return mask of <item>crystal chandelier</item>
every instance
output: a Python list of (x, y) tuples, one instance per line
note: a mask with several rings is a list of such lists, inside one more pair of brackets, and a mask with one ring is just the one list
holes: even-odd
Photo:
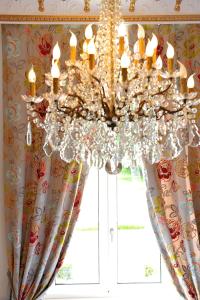
[(29, 72), (30, 96), (22, 96), (27, 106), (28, 125), (27, 134), (27, 144), (30, 145), (32, 140), (31, 127), (31, 121), (46, 132), (43, 150), (49, 156), (55, 151), (59, 151), (61, 159), (67, 162), (74, 160), (79, 162), (84, 161), (99, 168), (105, 167), (108, 173), (117, 174), (123, 167), (134, 167), (136, 161), (142, 157), (153, 163), (158, 162), (161, 158), (170, 159), (177, 157), (186, 145), (199, 146), (200, 136), (195, 120), (197, 110), (196, 106), (200, 103), (194, 87), (193, 73), (187, 80), (187, 70), (179, 61), (180, 69), (174, 70), (174, 49), (168, 42), (167, 57), (167, 70), (163, 69), (161, 56), (157, 57), (156, 51), (158, 44), (155, 34), (145, 45), (145, 32), (142, 26), (138, 24), (138, 39), (132, 52), (129, 48), (128, 33), (120, 13), (120, 0), (102, 0), (100, 20), (96, 37), (93, 34), (92, 25), (87, 25), (85, 33), (86, 39), (83, 45), (83, 52), (80, 59), (76, 58), (77, 42), (76, 36), (72, 33), (70, 41), (70, 59), (66, 61), (66, 68), (64, 72), (60, 72), (59, 66), (60, 50), (58, 43), (54, 46), (51, 72), (45, 75), (45, 82), (49, 91), (38, 97), (35, 89), (36, 75), (32, 66)]

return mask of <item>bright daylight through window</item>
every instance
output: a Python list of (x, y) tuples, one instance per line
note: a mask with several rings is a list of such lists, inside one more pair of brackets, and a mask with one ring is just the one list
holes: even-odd
[(55, 284), (50, 290), (48, 298), (54, 297), (57, 299), (63, 298), (100, 297), (113, 297), (123, 295), (120, 299), (133, 299), (133, 294), (137, 300), (152, 299), (156, 300), (161, 298), (165, 300), (165, 295), (161, 294), (161, 290), (165, 287), (168, 291), (167, 298), (170, 294), (173, 300), (180, 299), (161, 260), (159, 249), (149, 220), (146, 196), (146, 189), (141, 167), (137, 167), (136, 169), (132, 170), (124, 168), (120, 174), (116, 176), (106, 174), (105, 171), (99, 171), (94, 168), (91, 169), (85, 190), (80, 215), (76, 227), (67, 252), (66, 258), (57, 276)]

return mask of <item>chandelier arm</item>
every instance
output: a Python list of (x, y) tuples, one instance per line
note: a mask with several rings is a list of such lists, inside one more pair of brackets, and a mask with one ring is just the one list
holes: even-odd
[(92, 75), (92, 78), (98, 82), (102, 90), (103, 94), (103, 96), (101, 92), (101, 94), (104, 100), (106, 98), (105, 91), (105, 90), (102, 84), (101, 83), (101, 82), (96, 76)]
[(144, 99), (140, 104), (138, 110), (137, 109), (136, 114), (138, 114), (139, 116), (139, 114), (142, 110), (144, 105), (146, 102)]
[(132, 77), (132, 78), (127, 81), (129, 85), (133, 80), (134, 80), (138, 78), (138, 74), (136, 74), (136, 75)]
[(183, 110), (185, 106), (186, 105), (182, 106), (180, 106), (182, 107), (176, 110), (171, 110), (161, 106), (157, 112), (156, 113), (160, 112), (161, 111), (165, 112), (172, 115), (177, 113)]
[(171, 83), (164, 91), (160, 91), (156, 93), (152, 94), (149, 95), (153, 97), (159, 95), (163, 95), (169, 90), (172, 85)]

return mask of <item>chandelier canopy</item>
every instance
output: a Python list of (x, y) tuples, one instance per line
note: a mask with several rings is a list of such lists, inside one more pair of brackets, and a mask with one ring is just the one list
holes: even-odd
[[(168, 42), (167, 57), (167, 70), (163, 69), (161, 56), (157, 57), (157, 51), (158, 41), (155, 35), (145, 45), (145, 32), (142, 26), (138, 25), (138, 39), (132, 52), (129, 48), (128, 32), (120, 13), (120, 0), (102, 0), (100, 20), (96, 37), (93, 33), (92, 25), (86, 26), (85, 37), (81, 59), (76, 59), (77, 40), (75, 35), (71, 32), (70, 47), (70, 59), (66, 61), (66, 68), (64, 72), (60, 72), (59, 66), (60, 50), (58, 43), (54, 46), (51, 72), (45, 75), (45, 81), (49, 91), (38, 97), (35, 89), (36, 75), (33, 68), (29, 71), (30, 95), (22, 96), (27, 105), (28, 124), (27, 135), (27, 145), (31, 144), (32, 137), (31, 130), (31, 121), (46, 132), (45, 142), (43, 148), (48, 157), (55, 151), (59, 151), (61, 159), (67, 162), (74, 160), (78, 161), (84, 161), (99, 168), (105, 167), (108, 173), (116, 174), (121, 171), (122, 166), (134, 168), (136, 161), (142, 157), (153, 163), (158, 162), (161, 158), (170, 159), (177, 157), (186, 145), (198, 146), (200, 139), (199, 132), (195, 120), (197, 110), (196, 106), (200, 103), (194, 87), (193, 73), (187, 80), (187, 71), (183, 64), (179, 62), (180, 70), (174, 70), (174, 48)], [(41, 103), (43, 108), (41, 112)]]

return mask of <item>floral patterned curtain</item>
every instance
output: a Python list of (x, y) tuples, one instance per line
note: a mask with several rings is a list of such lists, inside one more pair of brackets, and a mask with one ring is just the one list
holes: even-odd
[[(145, 163), (147, 187), (147, 195), (150, 217), (160, 248), (175, 285), (180, 294), (186, 299), (190, 300), (195, 299), (200, 299), (200, 242), (199, 244), (200, 231), (200, 148), (186, 149), (186, 153), (182, 153), (178, 158), (172, 161), (162, 160), (157, 164), (151, 165)], [(175, 46), (177, 58), (187, 66), (189, 75), (194, 72), (197, 74), (196, 79), (196, 87), (199, 91), (200, 83), (200, 62), (199, 41), (200, 25), (176, 25), (172, 26), (166, 25), (161, 26), (158, 31), (159, 41), (158, 51), (163, 57), (165, 64), (167, 60), (163, 50), (164, 43), (168, 40)]]
[(42, 74), (51, 59), (51, 52), (53, 41), (53, 35), (57, 40), (60, 36), (64, 44), (65, 40), (58, 27), (50, 27), (30, 26), (6, 25), (3, 28), (3, 67), (4, 85), (3, 89), (4, 95), (4, 157), (5, 179), (5, 202), (8, 237), (9, 277), (12, 290), (11, 300), (22, 300), (41, 299), (45, 291), (49, 287), (62, 263), (76, 221), (79, 213), (82, 195), (88, 169), (82, 164), (78, 165), (75, 161), (69, 164), (64, 163), (55, 153), (50, 159), (46, 157), (42, 148), (44, 136), (42, 131), (33, 125), (33, 141), (31, 147), (26, 146), (26, 128), (27, 124), (25, 106), (22, 102), (20, 94), (27, 92), (26, 72), (32, 62), (37, 67), (38, 89), (44, 80)]
[[(180, 157), (172, 161), (162, 160), (157, 165), (150, 165), (146, 164), (146, 170), (148, 190), (147, 195), (149, 210), (153, 228), (155, 232), (160, 248), (174, 282), (180, 294), (186, 299), (200, 299), (200, 250), (199, 235), (200, 231), (199, 224), (199, 208), (196, 204), (199, 206), (199, 195), (195, 192), (199, 193), (200, 189), (194, 189), (191, 166), (188, 162), (188, 156), (183, 153)], [(199, 167), (195, 168), (195, 173)]]

